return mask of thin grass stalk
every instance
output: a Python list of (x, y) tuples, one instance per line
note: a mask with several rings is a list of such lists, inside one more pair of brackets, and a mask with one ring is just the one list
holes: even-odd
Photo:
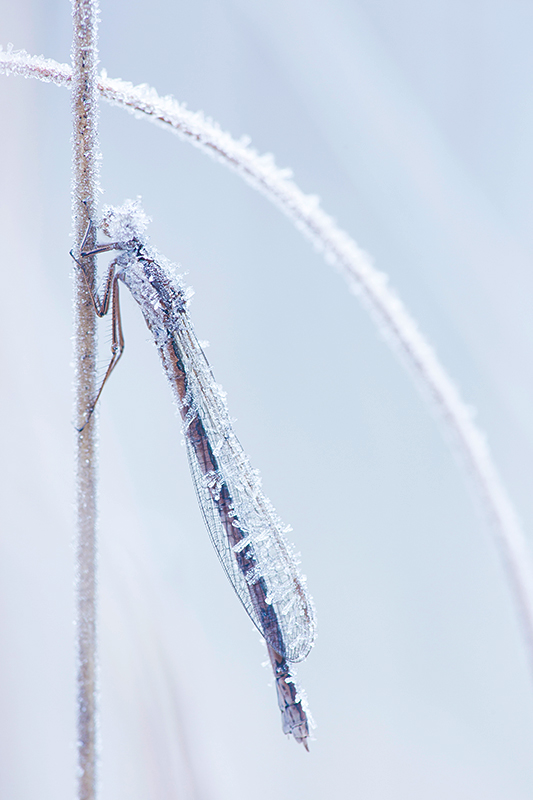
[[(96, 394), (96, 318), (86, 283), (80, 270), (74, 269), (74, 324), (76, 471), (77, 544), (76, 559), (77, 609), (77, 711), (78, 800), (93, 800), (96, 796), (97, 722), (96, 601), (96, 420), (94, 414), (85, 426), (88, 409)], [(96, 83), (98, 3), (94, 0), (73, 0), (72, 87), (73, 144), (72, 157), (72, 208), (74, 252), (79, 253), (89, 218), (96, 217), (99, 155), (98, 146), (98, 95)], [(95, 259), (85, 259), (85, 271), (94, 283), (96, 267)]]
[[(320, 208), (317, 198), (305, 195), (291, 179), (290, 171), (277, 168), (271, 156), (260, 156), (243, 140), (237, 141), (210, 119), (191, 111), (171, 97), (160, 97), (154, 89), (108, 78), (104, 73), (97, 80), (101, 96), (110, 103), (121, 107), (176, 134), (233, 170), (276, 205), (324, 255), (327, 261), (337, 267), (352, 291), (359, 296), (371, 313), (382, 333), (407, 366), (423, 393), (440, 415), (456, 450), (462, 458), (492, 529), (516, 603), (532, 674), (533, 670), (533, 569), (529, 547), (511, 500), (504, 486), (482, 433), (452, 380), (404, 305), (387, 283), (386, 277), (375, 269), (366, 253)], [(52, 60), (21, 53), (0, 52), (0, 72), (34, 77), (68, 87), (71, 80), (70, 68)]]

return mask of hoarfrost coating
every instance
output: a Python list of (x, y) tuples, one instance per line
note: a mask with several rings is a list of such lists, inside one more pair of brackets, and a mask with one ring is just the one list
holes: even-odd
[(294, 554), (284, 535), (286, 529), (269, 501), (262, 493), (259, 473), (253, 469), (232, 428), (224, 392), (217, 383), (193, 329), (187, 308), (191, 293), (170, 263), (148, 245), (144, 233), (148, 220), (138, 201), (127, 201), (121, 208), (105, 207), (100, 227), (119, 241), (96, 248), (94, 252), (115, 249), (120, 251), (111, 266), (108, 286), (117, 278), (127, 285), (141, 309), (154, 338), (181, 414), (190, 467), (200, 506), (213, 544), (224, 568), (242, 603), (271, 648), (283, 659), (293, 662), (304, 659), (313, 645), (316, 625), (313, 604), (306, 591), (304, 578), (299, 575)]

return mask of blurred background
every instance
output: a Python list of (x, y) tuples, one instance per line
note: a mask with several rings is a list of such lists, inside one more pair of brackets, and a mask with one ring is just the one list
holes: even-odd
[[(101, 800), (224, 800), (344, 797), (362, 800), (525, 800), (533, 795), (533, 691), (514, 606), (489, 529), (436, 420), (347, 287), (279, 213), (236, 176), (168, 133), (103, 104), (101, 111), (103, 204), (142, 196), (155, 246), (181, 266), (196, 293), (191, 312), (216, 376), (226, 391), (236, 430), (280, 516), (294, 527), (292, 536), (318, 610), (319, 637), (299, 675), (318, 725), (310, 754), (284, 737), (264, 647), (219, 567), (197, 507), (176, 412), (140, 312), (122, 291), (126, 351), (101, 400), (100, 578)], [(100, 58), (110, 76), (152, 85), (216, 119), (237, 138), (246, 133), (260, 152), (270, 151), (375, 260), (414, 315), (476, 414), (531, 542), (533, 523), (532, 227), (533, 193), (533, 6), (524, 0), (255, 0), (197, 0), (191, 3), (102, 0)], [(52, 85), (1, 76), (1, 175), (2, 277), (1, 327), (0, 796), (12, 800), (72, 798), (75, 791), (75, 731), (71, 372), (70, 149), (69, 93)], [(66, 0), (1, 0), (1, 43), (66, 62), (70, 51), (70, 6)], [(108, 359), (109, 325), (102, 322), (101, 366)]]

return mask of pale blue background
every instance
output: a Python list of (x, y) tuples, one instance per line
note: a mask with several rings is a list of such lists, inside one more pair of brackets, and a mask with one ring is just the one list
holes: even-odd
[[(309, 755), (283, 736), (262, 646), (227, 583), (208, 541), (191, 486), (178, 421), (139, 310), (123, 292), (126, 353), (101, 402), (101, 570), (102, 800), (346, 798), (369, 800), (526, 800), (533, 795), (533, 692), (514, 608), (488, 528), (431, 413), (342, 281), (274, 208), (235, 176), (167, 133), (107, 106), (101, 109), (104, 203), (142, 195), (156, 247), (183, 266), (196, 293), (191, 312), (236, 421), (236, 429), (281, 516), (289, 522), (318, 611), (320, 638), (300, 673), (319, 727)], [(101, 62), (111, 76), (150, 84), (209, 114), (236, 137), (249, 133), (259, 152), (271, 151), (369, 253), (397, 290), (474, 408), (529, 537), (533, 529), (532, 364), (533, 8), (528, 2), (464, 0), (306, 0), (197, 0), (193, 3), (119, 2), (102, 2)], [(70, 98), (64, 89), (1, 76), (3, 296), (1, 307), (2, 517), (0, 568), (0, 792), (8, 800), (71, 798), (74, 791), (74, 703), (70, 350)], [(0, 41), (66, 62), (70, 55), (70, 8), (64, 0), (3, 1)], [(102, 367), (110, 334), (103, 324)]]

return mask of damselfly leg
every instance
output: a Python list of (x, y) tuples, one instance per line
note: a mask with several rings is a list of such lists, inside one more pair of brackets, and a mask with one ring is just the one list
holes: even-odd
[[(100, 386), (94, 400), (88, 408), (85, 421), (79, 430), (80, 433), (88, 423), (97, 404), (106, 383), (124, 351), (124, 338), (121, 320), (118, 279), (116, 274), (117, 258), (112, 261), (108, 268), (102, 297), (90, 281), (83, 263), (70, 252), (71, 256), (81, 269), (96, 315), (101, 319), (107, 314), (111, 305), (112, 325), (111, 358)], [(94, 226), (92, 220), (90, 220), (82, 242), (80, 255), (82, 259), (117, 249), (116, 243), (98, 245), (94, 248), (88, 251), (84, 249)]]

